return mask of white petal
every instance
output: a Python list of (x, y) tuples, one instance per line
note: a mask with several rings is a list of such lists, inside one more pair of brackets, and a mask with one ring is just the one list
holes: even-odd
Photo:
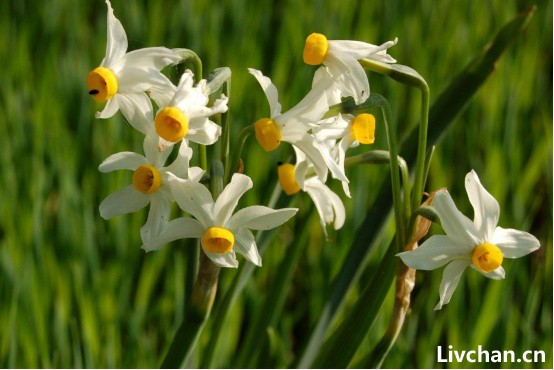
[(540, 248), (540, 243), (538, 239), (532, 235), (526, 232), (513, 229), (504, 229), (500, 227), (497, 227), (494, 232), (492, 238), (492, 243), (500, 248), (505, 258), (518, 258), (528, 254)]
[(271, 79), (263, 75), (264, 74), (260, 71), (252, 68), (248, 68), (249, 73), (254, 76), (261, 86), (265, 94), (269, 104), (270, 108), (270, 117), (272, 118), (280, 114), (282, 108), (278, 100), (278, 92), (276, 86), (272, 83)]
[(204, 250), (202, 251), (212, 260), (214, 264), (220, 267), (237, 268), (238, 266), (238, 262), (236, 258), (235, 252), (232, 250), (226, 253), (211, 253)]
[(203, 177), (205, 172), (202, 168), (198, 167), (190, 167), (188, 173), (188, 177), (190, 181), (198, 182), (201, 181), (202, 177)]
[[(341, 103), (341, 91), (333, 84), (330, 88), (326, 90), (327, 100), (328, 105), (333, 105)], [(332, 79), (332, 77), (328, 71), (328, 68), (325, 66), (321, 66), (315, 71), (312, 83), (312, 88), (319, 82), (324, 79)]]
[[(301, 101), (288, 111), (280, 115), (275, 117), (275, 121), (279, 124), (284, 124), (288, 121), (293, 119), (296, 121), (310, 122), (311, 123), (320, 121), (323, 116), (329, 109), (329, 104), (327, 98), (327, 90), (333, 87), (333, 80), (329, 79), (322, 79), (316, 83), (316, 84)], [(294, 123), (293, 126), (298, 125)]]
[(173, 197), (183, 211), (187, 212), (194, 216), (204, 227), (206, 229), (213, 226), (213, 209), (214, 205), (211, 193), (209, 191), (205, 186), (199, 183), (188, 180), (180, 179), (177, 177), (170, 174), (168, 181)]
[[(339, 168), (345, 173), (345, 159), (346, 151), (352, 146), (355, 141), (352, 135), (349, 134), (342, 139), (337, 147), (338, 163)], [(349, 188), (349, 181), (342, 181), (343, 189), (346, 195), (350, 198), (351, 196)]]
[(471, 251), (456, 244), (452, 243), (449, 237), (442, 235), (436, 235), (431, 237), (420, 246), (414, 250), (404, 252), (397, 254), (408, 267), (420, 270), (432, 270), (442, 266), (456, 258), (470, 256)]
[(206, 105), (208, 101), (207, 96), (197, 89), (193, 89), (194, 81), (194, 76), (193, 72), (187, 69), (182, 75), (177, 86), (174, 96), (169, 104), (169, 105), (174, 106), (179, 106), (180, 103), (186, 99), (192, 100), (194, 104), (202, 105)]
[(168, 79), (160, 72), (154, 69), (144, 69), (133, 67), (127, 67), (120, 70), (116, 75), (118, 79), (118, 93), (122, 93), (122, 94), (135, 92), (145, 92), (150, 90), (154, 86), (158, 86), (158, 88), (166, 88), (170, 85), (167, 84)]
[[(228, 104), (228, 98), (222, 94), (220, 98), (216, 99), (211, 107), (206, 106), (207, 102), (207, 95), (202, 94), (201, 96), (206, 98), (206, 103), (202, 104), (199, 102), (195, 102), (195, 99), (190, 99), (188, 98), (182, 101), (177, 107), (183, 111), (190, 121), (193, 121), (197, 118), (203, 118), (210, 117), (217, 114), (226, 112), (228, 109), (227, 102)], [(205, 80), (200, 81), (205, 84)]]
[(150, 197), (137, 191), (132, 184), (111, 194), (102, 201), (99, 207), (101, 218), (108, 219), (118, 215), (135, 212), (145, 207), (150, 201)]
[(168, 106), (176, 91), (176, 87), (163, 73), (157, 81), (157, 83), (149, 87), (147, 91), (150, 97), (156, 104), (160, 109)]
[(108, 7), (107, 16), (107, 35), (106, 54), (104, 59), (100, 65), (108, 68), (118, 61), (125, 53), (128, 46), (126, 34), (119, 20), (115, 17), (110, 1), (106, 0), (106, 3)]
[(170, 201), (160, 194), (153, 194), (151, 198), (149, 213), (145, 224), (141, 227), (140, 232), (142, 242), (145, 243), (149, 242), (160, 234), (169, 220), (171, 210)]
[(329, 53), (333, 54), (337, 53), (341, 54), (346, 54), (358, 60), (364, 58), (372, 59), (388, 63), (396, 63), (396, 60), (389, 55), (386, 54), (388, 48), (392, 47), (397, 43), (398, 39), (396, 37), (394, 40), (386, 42), (380, 45), (375, 45), (359, 41), (341, 40), (333, 40), (329, 41)]
[(305, 181), (305, 190), (312, 199), (320, 216), (324, 230), (326, 224), (334, 223), (335, 230), (339, 229), (343, 226), (345, 219), (345, 209), (343, 204), (339, 197), (334, 193), (324, 184), (321, 181), (314, 177)]
[(496, 280), (500, 280), (505, 278), (505, 272), (504, 267), (500, 266), (495, 270), (488, 273), (486, 273), (482, 271), (477, 268), (472, 264), (470, 266), (475, 270), (477, 271), (486, 277)]
[(226, 226), (231, 230), (236, 230), (242, 228), (257, 230), (270, 230), (285, 223), (297, 213), (298, 209), (294, 208), (287, 208), (276, 210), (263, 206), (252, 206), (241, 209), (232, 216)]
[(354, 99), (356, 104), (361, 104), (369, 97), (370, 91), (369, 83), (366, 72), (357, 60), (357, 59), (347, 54), (334, 55), (328, 54), (325, 63), (333, 77), (335, 84), (341, 91), (344, 97), (350, 96)]
[(143, 149), (148, 163), (154, 166), (159, 169), (162, 168), (170, 154), (172, 150), (160, 151), (158, 147), (159, 138), (153, 125), (148, 127), (143, 143)]
[(315, 140), (312, 135), (305, 133), (296, 135), (295, 137), (289, 137), (283, 136), (282, 139), (283, 141), (288, 142), (299, 149), (306, 157), (308, 162), (314, 166), (315, 171), (317, 175), (321, 181), (325, 182), (327, 178), (328, 170), (325, 159), (323, 157), (321, 152), (314, 146)]
[(253, 184), (251, 179), (246, 175), (234, 173), (230, 182), (223, 190), (217, 199), (214, 206), (214, 221), (216, 225), (226, 225), (237, 205), (240, 199), (245, 192), (252, 188)]
[(161, 233), (155, 238), (146, 243), (143, 244), (142, 248), (146, 251), (158, 250), (168, 243), (175, 240), (187, 238), (201, 238), (203, 234), (204, 230), (198, 221), (192, 218), (182, 217), (173, 220), (166, 224)]
[(178, 177), (185, 179), (187, 179), (189, 174), (189, 164), (192, 157), (193, 153), (192, 149), (188, 146), (185, 140), (182, 140), (180, 146), (178, 154), (174, 161), (167, 167), (166, 166), (165, 170), (172, 173)]
[(234, 232), (235, 242), (234, 248), (238, 253), (244, 255), (245, 259), (260, 267), (262, 266), (262, 260), (257, 248), (254, 236), (248, 229), (239, 229)]
[(180, 55), (176, 52), (164, 47), (151, 47), (147, 48), (139, 49), (128, 53), (123, 56), (123, 60), (124, 68), (131, 67), (147, 69), (151, 68), (159, 71), (168, 65), (176, 63), (181, 60)]
[(152, 112), (152, 107), (151, 102), (146, 93), (130, 93), (126, 94), (122, 94), (117, 97), (120, 109), (122, 113), (133, 128), (144, 134), (145, 134), (153, 124), (151, 110)]
[(106, 119), (111, 117), (115, 115), (119, 109), (118, 95), (117, 97), (117, 95), (112, 98), (113, 99), (108, 100), (102, 111), (100, 111), (96, 112), (95, 117), (98, 119)]
[(323, 120), (312, 126), (312, 131), (316, 139), (320, 142), (325, 142), (331, 140), (338, 140), (343, 138), (349, 135), (351, 131), (350, 127), (350, 123), (355, 117), (349, 114), (340, 114), (334, 117)]
[(453, 242), (462, 246), (470, 247), (474, 247), (486, 241), (476, 228), (472, 222), (457, 209), (448, 191), (444, 190), (440, 190), (436, 192), (433, 202), (433, 206), (438, 214), (439, 215), (442, 227), (447, 235)]
[(436, 305), (435, 310), (440, 310), (443, 306), (449, 302), (458, 284), (460, 278), (462, 274), (466, 267), (470, 265), (470, 259), (459, 259), (453, 261), (447, 265), (443, 272), (443, 275), (439, 290), (440, 296), (439, 303)]
[(497, 226), (500, 213), (500, 208), (498, 203), (494, 197), (483, 187), (475, 171), (472, 171), (467, 174), (465, 180), (465, 186), (470, 201), (474, 209), (474, 224), (481, 234), (484, 235), (485, 240), (490, 240), (496, 226)]
[(221, 135), (222, 129), (220, 126), (206, 118), (196, 118), (190, 122), (190, 127), (186, 137), (187, 140), (204, 145), (211, 145), (215, 143)]
[(111, 172), (115, 170), (123, 170), (121, 169), (133, 170), (146, 163), (146, 158), (136, 153), (132, 152), (121, 152), (112, 155), (105, 159), (99, 166), (99, 171), (104, 173)]

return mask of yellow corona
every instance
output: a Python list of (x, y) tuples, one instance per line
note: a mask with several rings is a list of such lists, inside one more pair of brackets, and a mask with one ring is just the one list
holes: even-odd
[(319, 65), (323, 63), (327, 55), (328, 49), (328, 43), (327, 39), (323, 34), (313, 33), (308, 36), (305, 43), (305, 47), (303, 53), (303, 59), (306, 64), (313, 65)]
[(105, 102), (110, 99), (114, 97), (118, 90), (118, 83), (117, 79), (115, 75), (110, 69), (103, 67), (99, 67), (88, 73), (87, 82), (89, 94), (97, 101), (101, 102)]
[(374, 143), (375, 139), (375, 118), (373, 115), (364, 113), (359, 115), (355, 117), (351, 124), (351, 128), (352, 134), (356, 140), (363, 144), (370, 144)]
[(149, 194), (153, 193), (158, 190), (162, 183), (161, 176), (159, 172), (154, 166), (148, 165), (140, 165), (135, 171), (133, 175), (133, 185), (136, 190), (144, 194)]
[(271, 119), (267, 118), (263, 118), (254, 123), (255, 129), (255, 135), (257, 140), (264, 149), (269, 152), (274, 150), (280, 145), (281, 139), (281, 132), (279, 128), (276, 123)]
[(297, 183), (295, 177), (295, 166), (289, 163), (285, 164), (280, 163), (278, 169), (278, 174), (279, 182), (284, 192), (289, 196), (295, 194), (301, 190), (300, 186)]
[(226, 229), (217, 227), (211, 227), (202, 235), (202, 245), (204, 249), (208, 252), (213, 253), (220, 253), (218, 254), (226, 253), (232, 250), (235, 241), (234, 236), (232, 232)]
[(500, 267), (503, 261), (503, 257), (502, 253), (498, 247), (492, 244), (485, 243), (476, 247), (473, 252), (472, 261), (475, 266), (480, 270), (486, 273), (493, 271)]
[(171, 142), (177, 142), (184, 138), (188, 132), (188, 120), (185, 114), (179, 109), (175, 107), (166, 107), (157, 113), (155, 120), (155, 126), (157, 134), (164, 139)]

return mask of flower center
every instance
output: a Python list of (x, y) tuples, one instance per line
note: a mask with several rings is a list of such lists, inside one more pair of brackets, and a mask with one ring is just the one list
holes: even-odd
[(279, 128), (276, 123), (272, 119), (266, 118), (262, 118), (255, 123), (255, 135), (257, 140), (264, 149), (268, 152), (275, 150), (280, 144), (281, 140), (281, 132)]
[(118, 83), (117, 79), (115, 75), (110, 69), (103, 67), (99, 67), (88, 73), (87, 82), (89, 93), (95, 100), (101, 102), (105, 102), (110, 99), (114, 97), (118, 90)]
[(188, 120), (184, 113), (179, 109), (175, 107), (166, 107), (157, 113), (155, 120), (155, 126), (157, 134), (164, 139), (171, 142), (177, 142), (184, 138), (188, 131)]
[(279, 182), (284, 192), (289, 196), (294, 194), (300, 191), (300, 187), (297, 183), (295, 177), (295, 166), (291, 164), (287, 163), (288, 164), (279, 164), (278, 169), (278, 174)]
[(153, 193), (158, 190), (162, 183), (161, 176), (159, 172), (154, 166), (148, 165), (140, 165), (135, 171), (133, 175), (133, 185), (137, 191), (145, 194), (149, 194)]
[(351, 130), (353, 135), (356, 140), (363, 144), (370, 144), (374, 143), (375, 139), (375, 118), (372, 114), (368, 114), (364, 113), (359, 115), (355, 117), (351, 124)]
[(500, 267), (503, 261), (503, 257), (502, 253), (498, 247), (492, 244), (485, 243), (476, 247), (473, 252), (472, 262), (478, 269), (486, 273), (493, 271)]
[(230, 251), (233, 247), (234, 243), (234, 236), (232, 232), (226, 229), (217, 227), (211, 227), (202, 235), (202, 245), (205, 250), (211, 253), (226, 253)]
[(326, 57), (328, 50), (328, 43), (327, 39), (323, 34), (313, 33), (308, 36), (305, 43), (305, 47), (303, 53), (303, 59), (306, 64), (313, 65), (318, 65), (322, 64)]

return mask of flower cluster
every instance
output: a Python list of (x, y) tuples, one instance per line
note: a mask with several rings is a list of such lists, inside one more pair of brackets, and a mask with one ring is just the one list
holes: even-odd
[(329, 41), (324, 35), (314, 33), (307, 37), (303, 54), (304, 61), (311, 65), (322, 65), (315, 71), (311, 91), (295, 106), (282, 114), (276, 86), (258, 70), (249, 69), (250, 73), (257, 79), (267, 98), (270, 108), (270, 118), (260, 118), (255, 124), (255, 132), (257, 140), (266, 151), (274, 151), (283, 141), (293, 145), (296, 156), (296, 164), (279, 164), (278, 172), (280, 184), (287, 195), (291, 195), (303, 190), (311, 197), (320, 216), (325, 233), (327, 224), (333, 224), (335, 229), (341, 229), (345, 220), (345, 208), (339, 196), (332, 192), (326, 184), (330, 172), (332, 177), (341, 181), (346, 195), (350, 198), (349, 181), (345, 173), (345, 159), (346, 151), (361, 144), (372, 144), (375, 139), (375, 119), (373, 115), (366, 113), (355, 116), (349, 114), (328, 116), (330, 106), (340, 103), (344, 97), (352, 97), (357, 104), (363, 103), (369, 96), (369, 84), (367, 75), (357, 60), (365, 58), (387, 63), (397, 62), (385, 52), (396, 43), (396, 39), (379, 46), (356, 41)]
[[(207, 145), (215, 144), (221, 134), (221, 127), (212, 121), (210, 117), (227, 111), (228, 98), (223, 94), (210, 105), (210, 92), (205, 79), (195, 84), (193, 72), (186, 70), (176, 87), (161, 71), (163, 67), (181, 62), (180, 52), (162, 47), (145, 48), (127, 53), (127, 37), (121, 24), (114, 14), (108, 0), (106, 55), (100, 65), (88, 74), (87, 81), (89, 94), (98, 102), (106, 102), (104, 109), (96, 114), (96, 118), (110, 118), (119, 110), (133, 127), (144, 135), (143, 147), (144, 155), (131, 152), (123, 152), (112, 155), (99, 165), (99, 171), (129, 170), (133, 171), (131, 184), (108, 196), (100, 205), (100, 215), (107, 220), (118, 215), (135, 212), (150, 204), (147, 220), (139, 232), (146, 251), (160, 248), (169, 241), (181, 238), (200, 238), (204, 252), (216, 265), (224, 267), (238, 267), (235, 250), (256, 265), (262, 265), (254, 238), (249, 229), (268, 229), (276, 227), (288, 221), (298, 210), (291, 208), (276, 210), (260, 206), (247, 207), (232, 215), (243, 193), (252, 187), (252, 182), (248, 176), (236, 173), (215, 202), (206, 186), (200, 182), (205, 171), (198, 167), (189, 166), (194, 151), (189, 146), (189, 142)], [(195, 219), (183, 217), (170, 221), (171, 205), (175, 201), (185, 211), (191, 214)], [(175, 158), (167, 164), (174, 145), (179, 145)], [(152, 99), (158, 108), (154, 116)]]
[[(205, 254), (219, 267), (237, 267), (236, 251), (256, 265), (261, 266), (262, 262), (252, 230), (267, 230), (282, 225), (296, 214), (297, 208), (274, 209), (257, 205), (235, 210), (243, 194), (253, 187), (252, 179), (241, 173), (234, 173), (229, 182), (219, 194), (204, 185), (206, 178), (204, 169), (189, 166), (194, 151), (188, 144), (213, 145), (222, 134), (222, 128), (210, 118), (228, 110), (228, 97), (211, 90), (206, 80), (195, 81), (195, 76), (190, 70), (184, 71), (176, 87), (161, 71), (164, 67), (182, 62), (182, 49), (155, 47), (127, 52), (127, 38), (121, 23), (115, 18), (110, 2), (105, 0), (108, 7), (106, 55), (99, 66), (89, 73), (87, 80), (89, 94), (98, 102), (106, 103), (104, 109), (96, 114), (97, 118), (110, 118), (120, 110), (132, 127), (144, 135), (143, 154), (123, 152), (112, 155), (100, 164), (99, 171), (133, 170), (131, 184), (107, 197), (100, 205), (100, 215), (105, 219), (139, 210), (149, 205), (148, 218), (139, 232), (145, 251), (156, 250), (177, 239), (198, 238)], [(375, 143), (375, 116), (368, 113), (353, 115), (331, 108), (350, 98), (359, 106), (369, 98), (370, 89), (367, 74), (358, 60), (365, 59), (388, 68), (396, 62), (386, 51), (397, 43), (397, 38), (379, 46), (357, 41), (334, 41), (315, 33), (307, 37), (302, 57), (307, 64), (320, 66), (314, 74), (311, 90), (292, 108), (283, 113), (276, 86), (261, 71), (249, 68), (249, 72), (259, 83), (267, 98), (270, 112), (269, 117), (260, 118), (253, 125), (256, 139), (266, 152), (274, 151), (284, 142), (291, 145), (295, 153), (295, 163), (279, 163), (277, 171), (279, 183), (288, 196), (303, 190), (311, 197), (319, 214), (324, 232), (329, 224), (337, 230), (344, 225), (346, 214), (342, 199), (326, 185), (329, 176), (341, 182), (345, 195), (350, 198), (349, 180), (345, 173), (346, 153), (350, 148)], [(473, 222), (459, 212), (446, 189), (435, 192), (433, 208), (447, 235), (432, 236), (418, 248), (397, 254), (405, 264), (416, 269), (431, 270), (445, 265), (437, 310), (449, 302), (463, 271), (469, 266), (492, 279), (504, 279), (503, 258), (518, 258), (540, 248), (538, 240), (526, 232), (497, 227), (500, 207), (482, 185), (473, 170), (466, 177), (466, 190), (476, 213)], [(401, 195), (394, 198), (397, 232), (400, 228), (403, 234), (411, 233), (403, 223), (402, 208), (415, 214), (409, 202), (399, 207)], [(170, 220), (172, 202), (176, 202), (181, 209), (192, 216)], [(404, 201), (409, 197), (409, 171), (403, 171)], [(396, 149), (389, 142), (389, 160), (392, 168), (396, 160)], [(423, 175), (424, 155), (419, 167)], [(414, 183), (413, 194), (420, 190)], [(424, 179), (419, 179), (423, 190)]]

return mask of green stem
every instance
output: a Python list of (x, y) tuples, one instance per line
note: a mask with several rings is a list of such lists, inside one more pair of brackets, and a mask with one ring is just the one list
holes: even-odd
[(243, 148), (245, 144), (246, 140), (254, 131), (254, 125), (249, 125), (242, 130), (239, 137), (236, 148), (233, 153), (233, 158), (230, 166), (225, 166), (225, 181), (228, 182), (231, 175), (233, 173), (238, 169)]

